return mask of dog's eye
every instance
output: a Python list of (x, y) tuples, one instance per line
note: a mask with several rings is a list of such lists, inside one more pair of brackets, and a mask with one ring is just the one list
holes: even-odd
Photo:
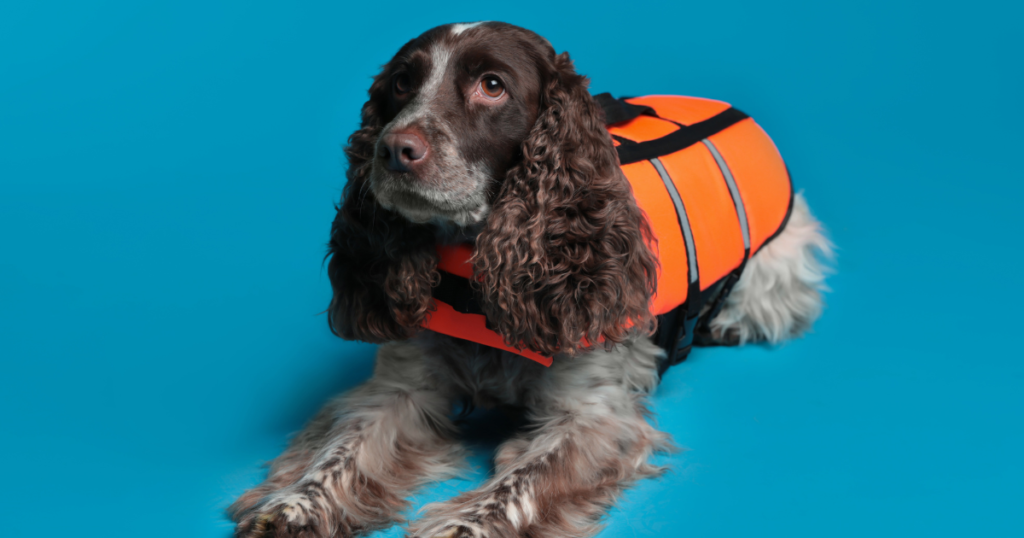
[(411, 82), (409, 76), (406, 74), (399, 74), (393, 78), (393, 85), (394, 93), (399, 96), (407, 94), (411, 88)]
[(504, 86), (500, 80), (496, 76), (490, 75), (483, 78), (480, 83), (480, 88), (483, 95), (492, 99), (498, 99), (505, 91)]

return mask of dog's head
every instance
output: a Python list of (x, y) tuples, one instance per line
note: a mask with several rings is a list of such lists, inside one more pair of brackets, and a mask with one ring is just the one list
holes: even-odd
[(654, 289), (656, 260), (646, 246), (651, 234), (621, 171), (599, 107), (589, 97), (586, 78), (576, 73), (567, 54), (556, 55), (549, 42), (532, 32), (501, 22), (438, 26), (406, 44), (374, 79), (362, 111), (362, 127), (350, 137), (348, 181), (332, 232), (329, 273), (335, 293), (328, 315), (332, 330), (344, 337), (377, 342), (408, 337), (420, 327), (432, 308), (431, 289), (437, 282), (435, 244), (439, 228), (456, 229), (476, 238), (474, 268), (477, 273), (482, 305), (492, 324), (511, 346), (523, 346), (543, 354), (573, 353), (585, 342), (619, 343), (631, 329), (651, 329), (653, 321), (647, 306)]

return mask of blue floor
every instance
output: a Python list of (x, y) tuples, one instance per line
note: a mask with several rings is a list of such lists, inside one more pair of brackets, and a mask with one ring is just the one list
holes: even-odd
[[(340, 146), (355, 126), (370, 76), (409, 38), (441, 22), (498, 19), (530, 27), (573, 55), (595, 90), (621, 94), (681, 93), (727, 100), (756, 118), (775, 139), (796, 180), (840, 249), (827, 312), (809, 336), (779, 348), (702, 349), (668, 375), (652, 402), (659, 425), (689, 450), (663, 459), (672, 473), (631, 488), (608, 518), (603, 536), (1024, 536), (1024, 360), (1020, 340), (1023, 129), (1021, 9), (1008, 3), (802, 2), (531, 3), (527, 2), (444, 4), (92, 1), (0, 4), (0, 508), (5, 536), (229, 537), (226, 504), (262, 478), (261, 468), (326, 398), (367, 378), (375, 347), (335, 339), (321, 314), (331, 295), (322, 260), (345, 166)], [(417, 505), (472, 487), (485, 476), (493, 441), (477, 434), (471, 473), (423, 491)], [(397, 527), (374, 536), (401, 536)]]

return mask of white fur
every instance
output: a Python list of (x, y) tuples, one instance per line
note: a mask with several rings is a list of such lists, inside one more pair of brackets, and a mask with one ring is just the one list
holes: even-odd
[(430, 51), (430, 72), (423, 84), (418, 90), (412, 102), (402, 108), (401, 112), (383, 129), (384, 133), (394, 130), (406, 128), (430, 113), (430, 104), (436, 101), (438, 92), (444, 80), (452, 54), (450, 49), (443, 44), (435, 44)]
[(451, 30), (452, 35), (457, 36), (468, 30), (476, 27), (489, 21), (479, 21), (472, 23), (458, 23), (452, 25)]
[(832, 245), (823, 233), (820, 223), (812, 215), (801, 192), (795, 195), (791, 217), (784, 230), (750, 259), (740, 279), (727, 299), (721, 312), (710, 324), (713, 336), (722, 339), (738, 339), (739, 343), (764, 340), (773, 343), (805, 332), (820, 314), (823, 306), (821, 292), (827, 290), (824, 281), (828, 268), (827, 262), (833, 258)]

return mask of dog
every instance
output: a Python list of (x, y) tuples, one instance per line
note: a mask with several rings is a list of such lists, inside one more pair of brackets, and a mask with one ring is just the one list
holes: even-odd
[[(529, 425), (498, 447), (494, 475), (479, 488), (430, 506), (408, 526), (408, 535), (425, 538), (542, 536), (553, 537), (589, 536), (600, 530), (598, 521), (628, 484), (663, 471), (649, 461), (654, 454), (672, 449), (671, 437), (648, 424), (646, 399), (659, 383), (658, 360), (665, 354), (650, 338), (655, 321), (648, 309), (658, 263), (644, 239), (650, 234), (621, 170), (601, 112), (567, 54), (557, 54), (547, 40), (530, 31), (500, 22), (439, 26), (406, 43), (373, 80), (358, 128), (345, 149), (350, 165), (338, 215), (332, 227), (328, 271), (334, 294), (327, 313), (331, 330), (343, 338), (380, 343), (373, 378), (327, 404), (270, 466), (266, 481), (242, 495), (229, 509), (239, 537), (348, 537), (397, 523), (406, 497), (420, 485), (457, 474), (463, 457), (451, 411), (454, 402), (464, 398), (481, 407), (522, 407)], [(800, 193), (796, 194), (786, 226), (751, 259), (707, 330), (720, 341), (774, 343), (803, 333), (820, 314), (829, 243)], [(437, 245), (474, 243), (475, 287), (491, 328), (507, 340), (556, 358), (547, 368), (516, 354), (420, 329), (433, 311), (432, 289), (439, 283)]]

